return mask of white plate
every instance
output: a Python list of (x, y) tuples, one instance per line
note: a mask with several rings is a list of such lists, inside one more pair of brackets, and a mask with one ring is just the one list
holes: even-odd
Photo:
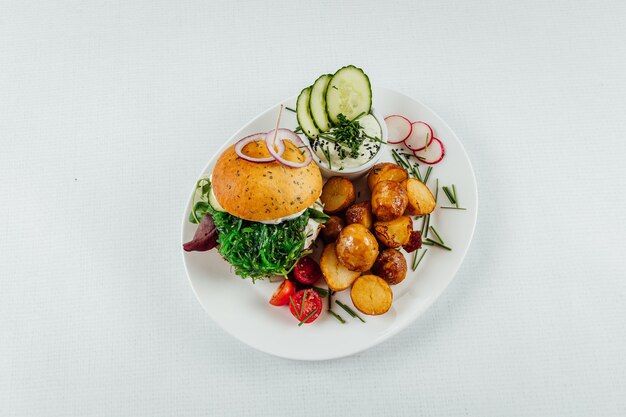
[[(302, 360), (324, 360), (347, 356), (367, 349), (387, 339), (408, 326), (433, 304), (453, 279), (463, 260), (472, 239), (477, 217), (477, 188), (473, 169), (461, 142), (447, 124), (425, 105), (400, 93), (385, 89), (375, 89), (373, 93), (374, 104), (382, 115), (401, 114), (413, 121), (421, 120), (429, 123), (446, 148), (446, 156), (442, 162), (434, 166), (428, 185), (434, 190), (435, 179), (439, 178), (439, 186), (455, 184), (461, 206), (467, 211), (438, 209), (431, 215), (431, 221), (453, 252), (431, 246), (415, 273), (410, 266), (412, 255), (406, 255), (410, 270), (405, 280), (393, 287), (394, 299), (390, 311), (380, 316), (363, 316), (367, 323), (351, 318), (333, 302), (333, 309), (347, 320), (347, 324), (341, 324), (328, 314), (323, 314), (313, 323), (299, 327), (287, 307), (274, 307), (267, 302), (279, 283), (243, 280), (231, 272), (229, 264), (220, 257), (217, 251), (183, 253), (183, 259), (190, 283), (199, 301), (212, 319), (231, 335), (258, 350), (281, 357)], [(267, 131), (273, 129), (279, 103), (261, 114), (232, 136), (209, 162), (201, 176), (209, 176), (219, 154), (238, 139), (256, 132)], [(197, 226), (187, 221), (192, 204), (188, 201), (183, 215), (182, 242), (190, 241)], [(298, 124), (294, 114), (288, 111), (283, 114), (281, 126), (293, 129)], [(348, 290), (333, 296), (352, 307)], [(441, 189), (438, 198), (438, 206), (450, 205)], [(387, 148), (380, 161), (392, 161), (391, 152)], [(295, 109), (295, 96), (283, 103)], [(417, 220), (414, 227), (419, 230), (422, 220)]]

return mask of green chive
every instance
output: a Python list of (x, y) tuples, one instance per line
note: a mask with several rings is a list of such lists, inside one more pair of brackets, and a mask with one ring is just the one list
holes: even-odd
[(436, 180), (436, 185), (435, 200), (437, 203), (438, 196), (438, 192), (439, 186), (438, 177)]
[(441, 238), (439, 234), (434, 227), (435, 226), (430, 226), (430, 230), (432, 230), (432, 231), (439, 240), (441, 244), (445, 244), (444, 240)]
[(298, 326), (300, 326), (305, 322), (317, 312), (317, 309), (315, 309), (310, 313), (303, 319), (299, 322)]
[(343, 318), (331, 310), (328, 310), (329, 313), (340, 322), (343, 324), (347, 323), (346, 322)]
[(330, 312), (332, 307), (332, 303), (331, 305), (332, 300), (331, 297), (333, 292), (332, 292), (329, 287), (328, 292), (328, 311)]
[(466, 208), (456, 207), (445, 206), (441, 206), (440, 208), (445, 209), (450, 209), (463, 210), (467, 210)]
[(299, 318), (302, 318), (302, 316), (306, 302), (307, 296), (308, 295), (307, 292), (309, 290), (304, 290), (302, 299), (300, 312), (299, 314)]
[(458, 198), (457, 196), (455, 184), (452, 184), (452, 188), (455, 201), (455, 205), (458, 209)]
[(450, 202), (452, 204), (456, 205), (456, 200), (455, 200), (453, 195), (448, 186), (443, 186), (442, 189), (446, 195)]
[(429, 166), (424, 177), (424, 179), (423, 183), (426, 184), (432, 171), (432, 166)]
[[(429, 249), (425, 249), (424, 252), (423, 251), (421, 255), (417, 261), (417, 262), (414, 261), (412, 266), (412, 270), (415, 271), (421, 262), (423, 258), (428, 250)], [(417, 254), (417, 249), (415, 253)]]
[(310, 287), (317, 292), (322, 298), (326, 297), (328, 294), (328, 290), (324, 288), (314, 286)]
[(296, 110), (293, 109), (287, 106), (285, 106), (285, 109), (294, 113), (296, 113)]
[(427, 233), (427, 230), (429, 222), (430, 214), (423, 216), (423, 220), (421, 230), (421, 234), (424, 238)]
[(432, 239), (428, 238), (427, 238), (425, 242), (423, 242), (424, 244), (432, 246), (438, 246), (449, 251), (452, 251), (452, 248), (449, 247)]
[(361, 322), (365, 323), (365, 320), (364, 320), (356, 313), (349, 307), (340, 301), (339, 300), (335, 300), (335, 302), (351, 316), (354, 318), (358, 318)]

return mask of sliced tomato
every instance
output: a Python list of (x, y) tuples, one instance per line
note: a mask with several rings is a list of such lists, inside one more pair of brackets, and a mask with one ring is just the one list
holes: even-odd
[(311, 285), (315, 283), (323, 277), (319, 264), (315, 260), (309, 256), (305, 256), (300, 259), (296, 264), (293, 271), (294, 278), (299, 282), (306, 285)]
[(312, 289), (304, 289), (295, 293), (292, 297), (289, 303), (289, 307), (292, 314), (300, 323), (310, 323), (317, 319), (321, 313), (322, 309), (322, 300), (318, 293)]
[(272, 305), (276, 306), (280, 306), (287, 305), (290, 299), (295, 293), (296, 288), (294, 283), (286, 278), (279, 286), (272, 296), (269, 302)]

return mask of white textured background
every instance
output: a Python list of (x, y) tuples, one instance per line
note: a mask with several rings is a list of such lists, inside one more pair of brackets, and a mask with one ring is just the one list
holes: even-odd
[[(626, 168), (626, 3), (619, 1), (404, 1), (392, 6), (379, 2), (305, 2), (111, 1), (40, 2), (0, 1), (0, 416), (142, 416), (311, 415), (614, 416), (626, 415)], [(276, 102), (294, 94), (320, 74), (350, 63), (362, 66), (374, 82), (418, 98), (438, 112), (461, 137), (474, 164), (479, 186), (479, 219), (474, 242), (456, 279), (438, 302), (406, 331), (377, 347), (348, 359), (319, 363), (291, 362), (259, 353), (233, 339), (209, 320), (193, 296), (182, 266), (179, 244), (181, 213), (197, 174), (220, 144), (249, 119)]]

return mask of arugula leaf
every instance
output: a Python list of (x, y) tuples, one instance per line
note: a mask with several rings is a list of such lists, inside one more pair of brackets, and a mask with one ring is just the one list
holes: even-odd
[[(198, 224), (199, 221), (202, 221), (203, 218), (208, 211), (209, 210), (209, 206), (208, 202), (200, 201), (195, 204), (193, 211), (194, 212), (190, 212), (189, 216), (189, 220), (191, 223)], [(198, 221), (197, 222), (196, 219), (197, 218)], [(195, 213), (195, 218), (194, 216)]]
[(330, 218), (331, 217), (324, 213), (323, 212), (313, 208), (308, 208), (309, 218), (314, 220), (319, 223), (325, 224)]

